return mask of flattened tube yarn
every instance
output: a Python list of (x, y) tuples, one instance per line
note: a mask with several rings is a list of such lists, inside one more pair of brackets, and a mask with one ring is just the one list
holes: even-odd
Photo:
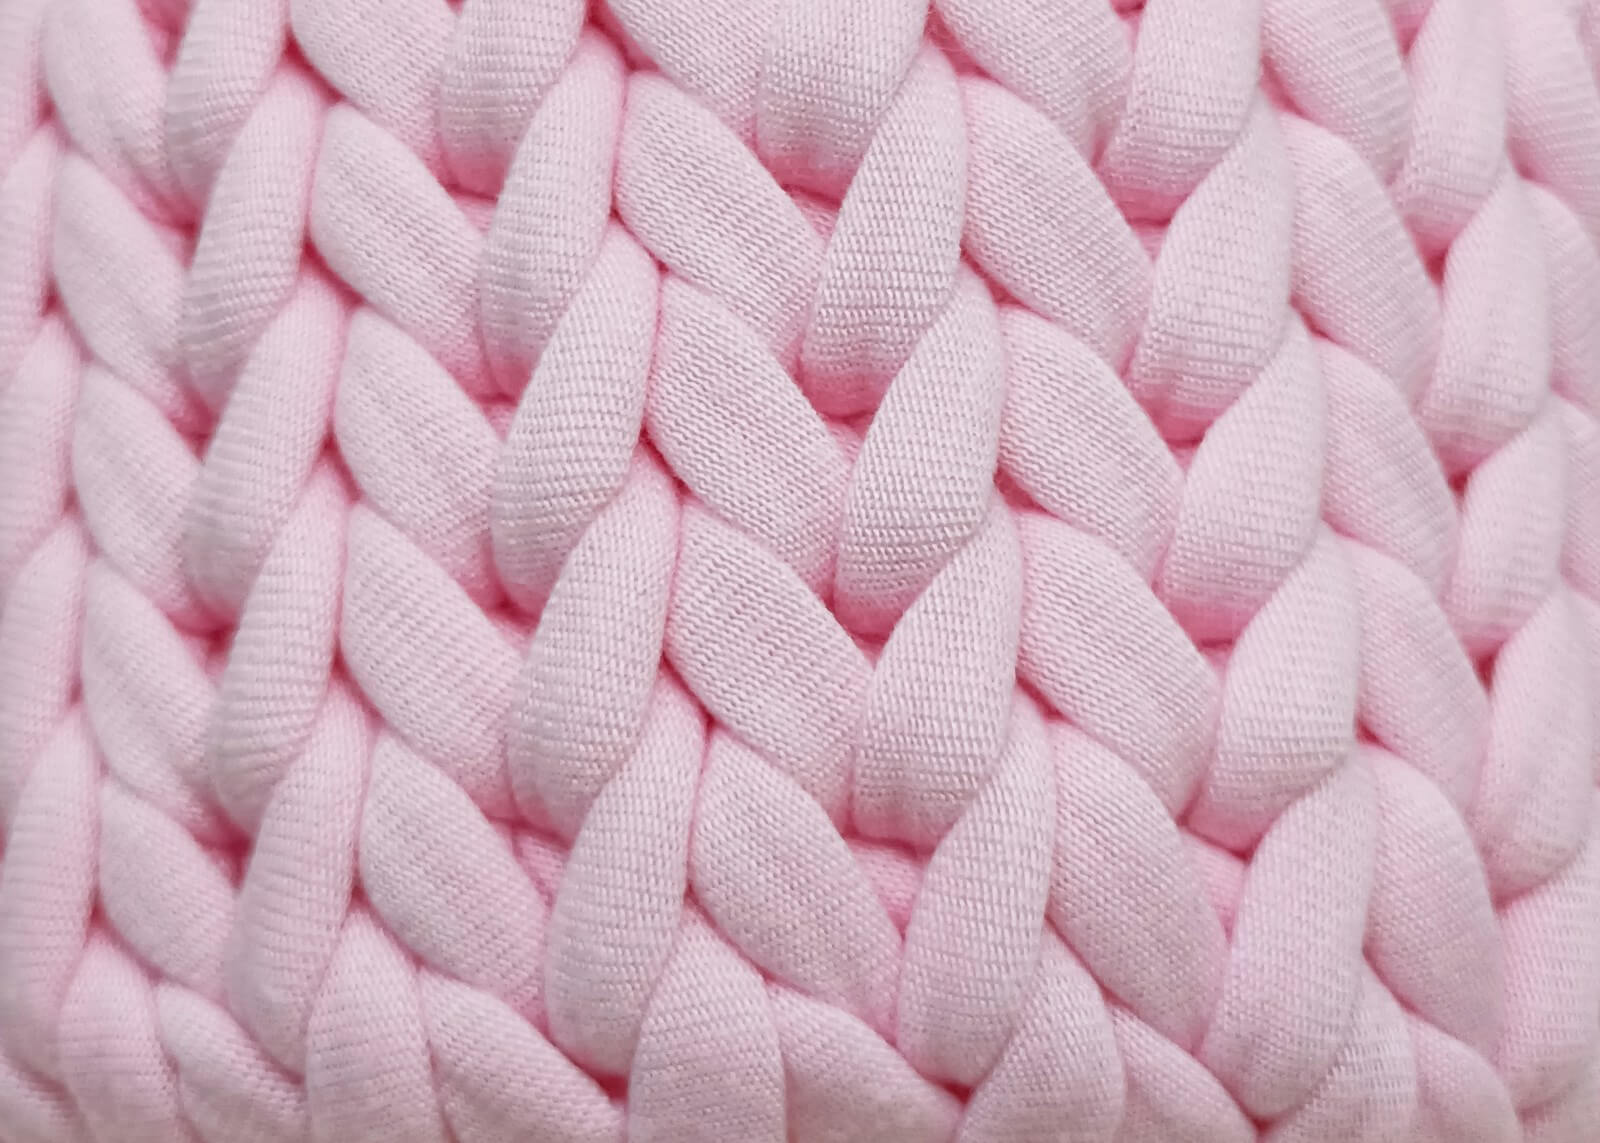
[(1594, 1143), (1600, 1123), (1600, 2), (1573, 0), (10, 0), (0, 8), (0, 1143)]

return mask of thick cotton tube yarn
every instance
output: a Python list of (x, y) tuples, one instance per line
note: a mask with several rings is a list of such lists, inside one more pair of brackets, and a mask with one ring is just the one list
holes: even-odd
[(6, 0), (0, 18), (0, 1131), (4, 1143), (1247, 1143), (1582, 1143), (1600, 1138), (1600, 2), (1573, 0)]

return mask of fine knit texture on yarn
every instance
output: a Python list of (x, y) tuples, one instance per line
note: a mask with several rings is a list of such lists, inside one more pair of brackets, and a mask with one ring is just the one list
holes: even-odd
[(5, 0), (0, 5), (0, 1141), (12, 1143), (1594, 1143), (1600, 1117), (1600, 0)]

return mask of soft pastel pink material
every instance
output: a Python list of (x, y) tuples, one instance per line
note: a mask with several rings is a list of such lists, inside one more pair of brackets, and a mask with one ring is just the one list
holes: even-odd
[(5, 0), (0, 19), (0, 1130), (5, 1143), (506, 1143), (1587, 1142), (1600, 1130), (1600, 0), (76, 0)]

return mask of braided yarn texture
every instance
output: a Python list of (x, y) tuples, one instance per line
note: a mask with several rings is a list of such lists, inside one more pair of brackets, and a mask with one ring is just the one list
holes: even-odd
[(0, 1141), (73, 1143), (1588, 1143), (1600, 1128), (1600, 1), (1554, 0), (8, 0), (0, 5)]

